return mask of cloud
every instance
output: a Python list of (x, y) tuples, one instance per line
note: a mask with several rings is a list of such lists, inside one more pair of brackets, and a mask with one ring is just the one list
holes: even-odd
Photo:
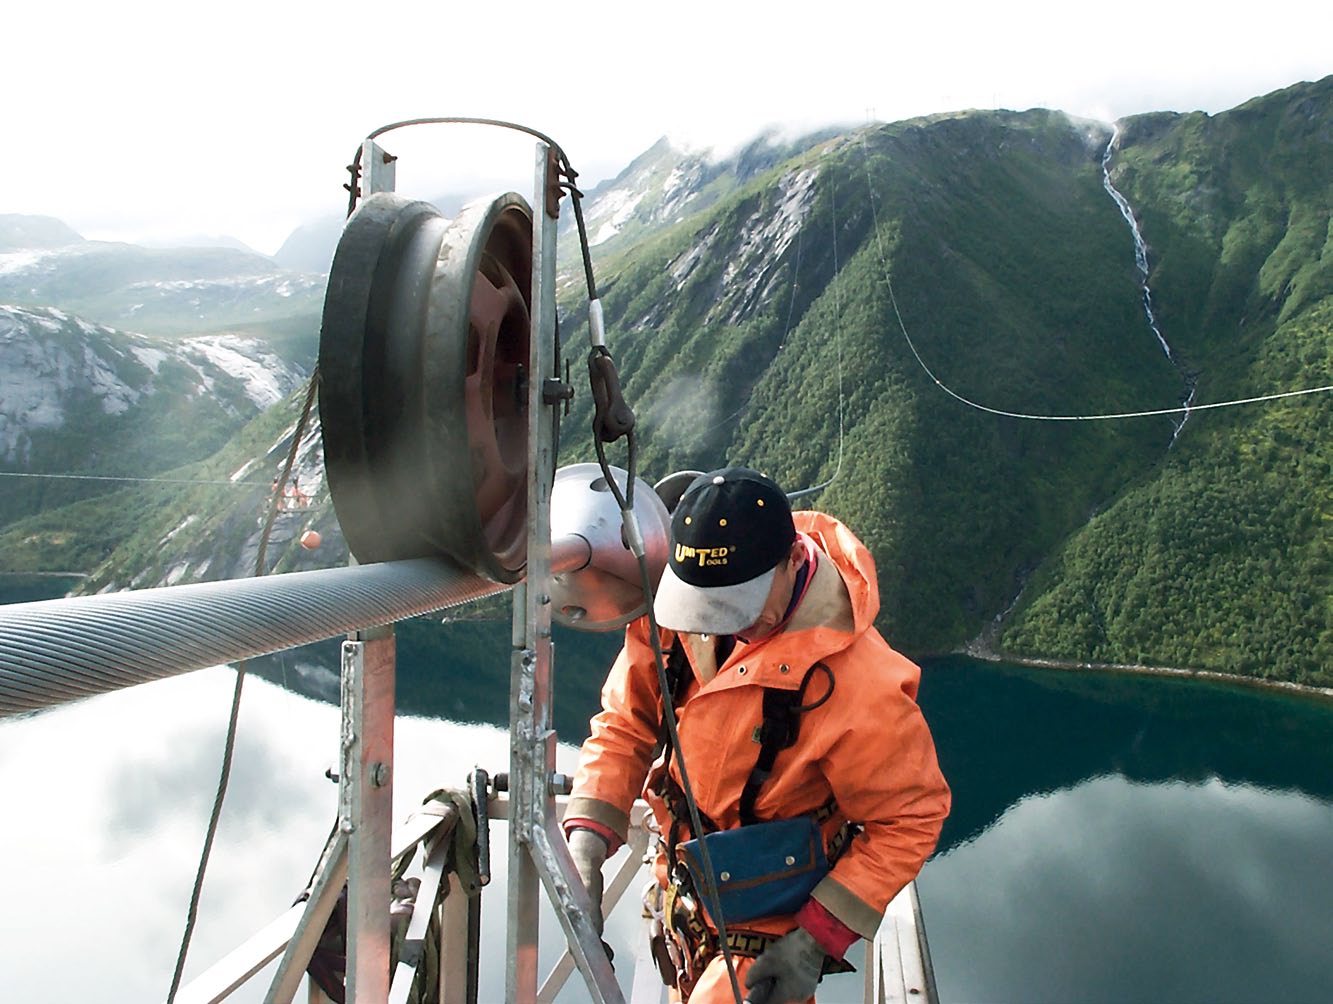
[[(1256, 94), (1328, 72), (1326, 41), (1333, 32), (1331, 8), (1311, 0), (1273, 0), (1259, 17), (1171, 0), (1154, 5), (1150, 23), (1106, 8), (1032, 0), (1008, 4), (880, 6), (810, 18), (808, 5), (682, 2), (670, 8), (589, 1), (563, 26), (532, 0), (507, 4), (500, 19), (479, 7), (400, 2), (377, 8), (368, 26), (365, 7), (336, 0), (317, 8), (239, 0), (224, 7), (183, 7), (141, 0), (103, 9), (56, 0), (17, 8), (7, 20), (7, 77), (24, 97), (7, 105), (7, 130), (21, 146), (0, 166), (1, 210), (55, 215), (95, 237), (227, 232), (268, 253), (301, 221), (340, 210), (347, 163), (361, 136), (380, 125), (425, 113), (510, 118), (535, 126), (561, 142), (588, 186), (624, 167), (665, 132), (711, 146), (733, 146), (775, 124), (798, 131), (837, 122), (885, 121), (965, 107), (1056, 107), (1087, 117), (1110, 118), (1162, 108), (1218, 111)], [(394, 133), (390, 149), (400, 155), (401, 189), (419, 197), (531, 185), (531, 141), (482, 139), (476, 130), (451, 129), (424, 140)]]

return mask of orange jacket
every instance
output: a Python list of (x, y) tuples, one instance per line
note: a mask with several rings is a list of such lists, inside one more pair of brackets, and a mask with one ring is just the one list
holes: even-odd
[[(763, 820), (808, 815), (835, 797), (838, 811), (824, 824), (826, 839), (848, 819), (863, 827), (812, 896), (835, 917), (862, 937), (873, 937), (889, 901), (914, 878), (933, 849), (950, 806), (950, 792), (938, 768), (933, 741), (916, 702), (920, 669), (889, 646), (872, 625), (880, 603), (873, 558), (851, 531), (832, 517), (804, 510), (793, 514), (798, 528), (820, 551), (809, 590), (784, 631), (751, 644), (740, 643), (713, 676), (692, 653), (699, 636), (683, 638), (696, 675), (678, 712), (681, 749), (700, 810), (723, 828), (739, 826), (738, 800), (760, 750), (752, 735), (762, 719), (763, 688), (796, 689), (809, 666), (822, 660), (837, 681), (827, 702), (801, 716), (797, 744), (781, 752), (756, 801), (756, 814)], [(603, 710), (591, 721), (591, 733), (584, 745), (566, 818), (588, 818), (626, 837), (630, 806), (641, 793), (649, 800), (664, 832), (671, 822), (661, 799), (645, 790), (659, 727), (659, 688), (646, 617), (627, 627), (625, 644), (609, 674), (602, 693)], [(817, 670), (811, 677), (803, 703), (816, 701), (828, 689), (828, 677)], [(747, 928), (782, 931), (794, 926), (791, 918), (776, 918)], [(662, 631), (663, 649), (668, 652), (676, 635)], [(670, 770), (679, 781), (677, 757)]]

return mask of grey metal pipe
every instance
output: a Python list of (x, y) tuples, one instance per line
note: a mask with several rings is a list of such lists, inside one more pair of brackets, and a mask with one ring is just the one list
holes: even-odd
[(263, 655), (472, 601), (510, 588), (433, 558), (383, 563), (0, 606), (0, 718), (210, 666)]

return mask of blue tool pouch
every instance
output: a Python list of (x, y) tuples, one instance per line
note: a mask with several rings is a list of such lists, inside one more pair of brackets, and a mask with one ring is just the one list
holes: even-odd
[[(793, 914), (804, 905), (812, 890), (829, 871), (823, 839), (818, 825), (812, 817), (805, 816), (708, 833), (704, 836), (715, 875), (724, 922), (729, 925), (764, 917)], [(700, 898), (711, 917), (713, 908), (708, 892), (698, 838), (680, 844), (678, 850)]]

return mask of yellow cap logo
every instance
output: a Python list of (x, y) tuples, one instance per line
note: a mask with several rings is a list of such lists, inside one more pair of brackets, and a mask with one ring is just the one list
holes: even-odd
[(700, 567), (723, 566), (728, 564), (728, 556), (733, 548), (727, 546), (708, 548), (697, 548), (677, 543), (674, 552), (675, 561), (679, 564), (685, 564), (696, 559)]

